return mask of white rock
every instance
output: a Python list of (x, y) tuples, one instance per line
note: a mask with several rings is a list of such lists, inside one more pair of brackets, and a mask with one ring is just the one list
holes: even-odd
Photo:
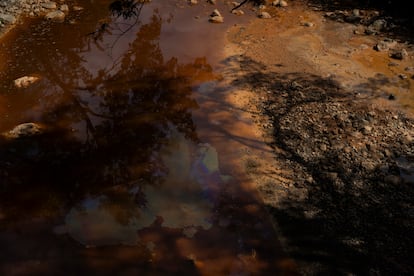
[(0, 22), (5, 22), (11, 24), (15, 24), (16, 22), (16, 17), (12, 15), (6, 14), (0, 14)]
[(289, 6), (288, 5), (288, 3), (286, 1), (282, 0), (277, 0), (272, 2), (272, 6), (285, 7)]
[(302, 25), (308, 27), (313, 27), (314, 25), (314, 23), (310, 22), (302, 22)]
[(269, 19), (273, 17), (267, 12), (263, 12), (265, 11), (261, 12), (258, 14), (258, 17), (264, 19)]
[(222, 17), (222, 16), (218, 9), (215, 9), (210, 16), (211, 17), (217, 16)]
[(26, 88), (32, 84), (38, 81), (41, 78), (34, 76), (25, 76), (20, 78), (19, 78), (15, 80), (14, 81), (15, 86), (18, 88)]
[(80, 11), (84, 9), (83, 7), (79, 6), (73, 6), (73, 10), (76, 11)]
[(209, 19), (210, 22), (215, 23), (222, 23), (224, 22), (224, 18), (221, 16), (211, 16)]
[(280, 1), (279, 2), (279, 6), (282, 7), (287, 7), (288, 5), (288, 3), (286, 1), (282, 0)]
[(25, 123), (18, 125), (11, 130), (2, 134), (2, 135), (8, 138), (15, 139), (25, 137), (33, 136), (42, 133), (42, 128), (43, 127), (38, 124), (34, 123)]
[(375, 46), (374, 49), (378, 51), (388, 51), (390, 49), (394, 48), (397, 44), (397, 42), (393, 40), (381, 40), (383, 41), (379, 41)]
[(46, 9), (57, 9), (57, 6), (55, 2), (45, 2), (47, 3), (42, 3), (41, 6), (42, 7)]
[(68, 5), (64, 4), (62, 5), (61, 5), (59, 9), (60, 9), (60, 11), (64, 12), (68, 12), (69, 10), (69, 9)]
[(245, 14), (244, 11), (237, 9), (238, 10), (234, 10), (233, 9), (232, 14), (239, 15), (244, 15)]

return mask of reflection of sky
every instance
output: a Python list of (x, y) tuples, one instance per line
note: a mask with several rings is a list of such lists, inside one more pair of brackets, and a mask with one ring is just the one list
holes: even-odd
[[(209, 6), (198, 5), (195, 7), (188, 7), (178, 8), (172, 3), (165, 3), (165, 1), (155, 1), (144, 5), (138, 19), (133, 17), (128, 19), (120, 17), (115, 19), (109, 25), (110, 33), (105, 33), (100, 40), (95, 43), (89, 43), (82, 52), (82, 58), (85, 62), (81, 65), (96, 78), (100, 70), (104, 70), (115, 74), (119, 69), (118, 61), (131, 50), (130, 47), (132, 42), (137, 39), (136, 35), (142, 26), (151, 22), (152, 16), (156, 15), (162, 17), (161, 33), (158, 41), (164, 60), (168, 60), (172, 58), (179, 58), (179, 63), (188, 63), (199, 57), (204, 57), (208, 56), (210, 61), (221, 55), (222, 50), (215, 47), (218, 43), (214, 43), (214, 40), (218, 42), (224, 38), (223, 34), (228, 25), (212, 24), (208, 22), (208, 17), (211, 7)], [(200, 19), (195, 19), (196, 14), (200, 16)], [(211, 41), (211, 43), (205, 43), (205, 41)], [(137, 54), (135, 58), (140, 57)], [(234, 20), (227, 19), (232, 22)]]
[[(213, 202), (208, 194), (212, 187), (219, 185), (222, 180), (218, 170), (218, 163), (217, 152), (208, 144), (197, 145), (185, 139), (183, 135), (176, 133), (170, 137), (170, 143), (162, 148), (160, 152), (162, 161), (168, 172), (160, 183), (132, 188), (126, 197), (121, 200), (112, 199), (108, 196), (103, 196), (87, 198), (77, 206), (72, 208), (66, 217), (64, 226), (57, 227), (55, 231), (68, 233), (72, 238), (85, 245), (92, 246), (122, 244), (133, 245), (138, 243), (139, 237), (137, 232), (141, 229), (148, 227), (156, 221), (159, 216), (162, 220), (162, 226), (167, 228), (182, 229), (184, 235), (191, 237), (200, 229), (208, 230), (211, 226), (210, 220)], [(134, 200), (136, 194), (141, 188), (146, 201), (145, 207), (140, 208)], [(118, 213), (127, 214), (127, 218), (119, 219)]]

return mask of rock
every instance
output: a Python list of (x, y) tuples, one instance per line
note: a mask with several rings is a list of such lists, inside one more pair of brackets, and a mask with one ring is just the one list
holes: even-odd
[(279, 2), (279, 6), (282, 7), (287, 7), (288, 5), (288, 3), (286, 1), (282, 0)]
[(277, 0), (272, 2), (272, 6), (283, 7), (287, 7), (288, 5), (288, 3), (286, 1), (282, 0)]
[(53, 11), (46, 14), (45, 18), (48, 20), (50, 20), (56, 22), (63, 22), (65, 18), (65, 14), (64, 12), (60, 10), (55, 10), (57, 11)]
[(239, 16), (242, 15), (246, 14), (244, 12), (244, 11), (237, 9), (236, 10), (232, 10), (232, 12), (231, 13)]
[(51, 1), (52, 2), (46, 2), (41, 4), (41, 7), (47, 9), (57, 9), (57, 7), (56, 3)]
[(10, 24), (15, 24), (17, 20), (15, 16), (8, 14), (0, 14), (0, 23), (5, 23), (3, 22)]
[(309, 27), (313, 27), (314, 25), (314, 23), (310, 22), (302, 22), (301, 25), (304, 26)]
[(222, 23), (224, 22), (224, 18), (221, 16), (213, 16), (209, 18), (209, 21), (213, 23)]
[(398, 43), (394, 40), (389, 39), (385, 39), (377, 43), (374, 47), (375, 50), (380, 51), (387, 51), (392, 48), (396, 46), (397, 44)]
[(69, 12), (69, 9), (68, 5), (64, 4), (60, 6), (59, 10), (63, 12)]
[(263, 11), (259, 13), (258, 16), (260, 18), (265, 19), (269, 19), (273, 17), (268, 13)]
[(189, 0), (189, 4), (191, 5), (195, 5), (199, 3), (198, 2), (197, 0)]
[(11, 139), (15, 139), (19, 138), (28, 137), (40, 134), (42, 133), (42, 128), (39, 124), (33, 123), (25, 123), (18, 125), (11, 130), (2, 134), (4, 136)]
[(222, 17), (222, 16), (218, 9), (216, 9), (211, 13), (210, 17), (214, 17), (217, 16)]
[(406, 50), (404, 49), (400, 49), (402, 50), (395, 50), (390, 53), (390, 57), (395, 59), (402, 60), (408, 57), (408, 54)]
[(73, 8), (73, 11), (82, 11), (84, 8), (80, 6), (73, 6), (72, 10)]
[(223, 23), (224, 21), (224, 17), (220, 15), (222, 14), (216, 9), (215, 9), (210, 16), (209, 21), (213, 23)]
[(368, 126), (364, 126), (362, 130), (362, 133), (366, 135), (371, 133), (372, 131), (372, 127), (367, 125)]
[(409, 66), (411, 67), (406, 67), (404, 70), (407, 72), (414, 72), (414, 66)]
[(288, 5), (289, 4), (285, 1), (283, 0), (277, 0), (272, 2), (272, 6), (281, 7), (287, 7)]
[(360, 10), (358, 9), (354, 9), (352, 12), (353, 16), (360, 16)]
[(385, 30), (388, 24), (386, 20), (382, 19), (377, 19), (379, 20), (375, 20), (371, 25), (369, 25), (368, 29), (369, 29), (375, 33)]
[(34, 76), (25, 76), (20, 78), (19, 78), (15, 80), (14, 81), (15, 86), (18, 88), (26, 88), (32, 84), (38, 81), (41, 78)]
[(207, 3), (214, 5), (216, 4), (216, 0), (207, 0)]

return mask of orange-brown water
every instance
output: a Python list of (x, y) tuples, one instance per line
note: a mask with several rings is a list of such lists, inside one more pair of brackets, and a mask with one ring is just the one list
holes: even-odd
[[(43, 126), (43, 133), (32, 137), (16, 139), (0, 139), (0, 275), (48, 274), (111, 275), (243, 275), (250, 274), (275, 275), (282, 271), (291, 271), (290, 261), (285, 258), (272, 225), (246, 179), (232, 164), (239, 154), (230, 147), (242, 144), (252, 147), (263, 146), (260, 142), (236, 136), (246, 125), (232, 123), (234, 113), (224, 102), (227, 88), (216, 85), (220, 75), (216, 72), (223, 55), (222, 48), (225, 29), (242, 19), (226, 15), (226, 24), (218, 25), (208, 23), (207, 18), (213, 7), (204, 3), (191, 7), (180, 1), (156, 1), (130, 9), (129, 13), (119, 14), (109, 9), (111, 0), (79, 1), (85, 10), (70, 13), (64, 23), (53, 23), (42, 20), (27, 20), (3, 39), (0, 54), (0, 134), (24, 122), (34, 122)], [(40, 80), (27, 88), (16, 88), (12, 81), (26, 75), (39, 76)], [(222, 11), (229, 8), (220, 4)]]

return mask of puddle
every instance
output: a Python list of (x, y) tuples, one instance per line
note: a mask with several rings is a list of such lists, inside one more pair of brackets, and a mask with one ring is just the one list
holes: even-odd
[[(223, 54), (221, 47), (227, 27), (241, 21), (240, 17), (225, 15), (226, 24), (210, 24), (207, 19), (213, 7), (205, 3), (190, 7), (181, 1), (153, 1), (147, 4), (138, 4), (131, 10), (109, 10), (111, 1), (78, 1), (84, 10), (69, 13), (64, 23), (53, 23), (42, 20), (29, 19), (3, 38), (0, 54), (0, 133), (8, 133), (20, 124), (31, 123), (41, 126), (37, 133), (16, 138), (0, 136), (0, 243), (3, 249), (0, 255), (0, 271), (3, 275), (26, 274), (55, 274), (60, 272), (90, 274), (128, 274), (238, 275), (276, 273), (280, 271), (290, 271), (289, 262), (282, 251), (269, 219), (252, 192), (246, 188), (246, 176), (239, 175), (228, 160), (236, 160), (238, 153), (231, 150), (226, 141), (230, 138), (240, 143), (242, 138), (226, 134), (215, 135), (217, 128), (232, 124), (229, 116), (209, 114), (209, 100), (217, 104), (221, 94), (214, 96), (220, 77), (216, 70)], [(16, 88), (13, 81), (24, 76), (35, 76), (37, 80), (26, 87)], [(218, 5), (222, 10), (229, 9), (223, 4)]]
[(221, 186), (228, 177), (220, 175), (216, 150), (207, 144), (196, 145), (189, 142), (180, 133), (175, 133), (170, 139), (171, 144), (161, 149), (162, 163), (165, 167), (163, 174), (165, 175), (157, 184), (141, 182), (130, 186), (128, 190), (119, 191), (120, 198), (114, 198), (104, 195), (85, 199), (79, 204), (71, 209), (65, 219), (65, 224), (55, 228), (55, 232), (59, 234), (67, 233), (76, 240), (82, 244), (89, 247), (118, 244), (135, 245), (139, 242), (139, 230), (149, 227), (160, 218), (162, 227), (181, 230), (185, 236), (191, 238), (197, 233), (198, 229), (208, 230), (212, 227), (213, 211), (214, 204), (219, 194), (213, 194), (220, 190)]

